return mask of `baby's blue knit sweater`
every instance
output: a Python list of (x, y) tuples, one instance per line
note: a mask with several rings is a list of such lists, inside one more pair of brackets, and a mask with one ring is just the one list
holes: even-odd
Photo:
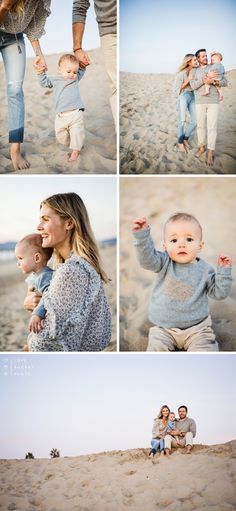
[(54, 105), (56, 113), (64, 112), (70, 110), (83, 109), (84, 107), (80, 94), (79, 86), (79, 82), (82, 78), (84, 76), (85, 70), (79, 69), (76, 79), (65, 79), (60, 75), (52, 76), (48, 76), (45, 72), (38, 75), (39, 82), (41, 86), (48, 88), (53, 88), (54, 98)]
[(144, 268), (152, 271), (157, 274), (156, 280), (152, 292), (149, 305), (149, 318), (152, 323), (160, 327), (167, 328), (176, 328), (185, 329), (195, 325), (203, 321), (209, 314), (209, 308), (208, 297), (220, 300), (228, 296), (232, 283), (231, 268), (227, 267), (218, 267), (216, 273), (213, 267), (198, 257), (194, 263), (177, 263), (171, 260), (167, 252), (161, 252), (156, 250), (150, 234), (150, 228), (132, 233), (135, 239), (134, 243), (140, 265)]

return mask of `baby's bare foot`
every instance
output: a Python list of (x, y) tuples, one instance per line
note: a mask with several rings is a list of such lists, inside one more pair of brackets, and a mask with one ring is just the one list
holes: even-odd
[(14, 169), (15, 170), (22, 170), (26, 169), (30, 167), (30, 163), (21, 155), (20, 148), (20, 144), (16, 143), (15, 145), (15, 143), (11, 145), (10, 155)]
[(73, 150), (70, 156), (69, 161), (69, 162), (73, 162), (77, 161), (77, 160), (79, 156), (80, 152), (81, 151)]
[(179, 151), (185, 153), (187, 152), (186, 148), (184, 144), (185, 143), (179, 143), (178, 146)]

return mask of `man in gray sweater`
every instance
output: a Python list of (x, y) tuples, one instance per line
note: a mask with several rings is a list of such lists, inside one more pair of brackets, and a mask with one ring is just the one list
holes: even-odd
[[(105, 66), (109, 77), (112, 83), (112, 94), (110, 100), (113, 117), (116, 127), (117, 93), (117, 76), (116, 63), (117, 41), (117, 23), (116, 0), (94, 0), (94, 6), (97, 18), (99, 33), (101, 41), (101, 46), (103, 53)], [(73, 38), (74, 52), (81, 67), (86, 67), (90, 62), (88, 54), (84, 50), (82, 46), (83, 37), (86, 20), (87, 11), (90, 5), (89, 0), (73, 0), (72, 22), (73, 24)]]
[(217, 133), (217, 124), (219, 109), (219, 95), (216, 87), (210, 87), (210, 91), (208, 95), (204, 95), (205, 84), (218, 86), (227, 86), (227, 81), (224, 76), (219, 80), (217, 79), (218, 75), (217, 71), (210, 71), (211, 67), (208, 63), (207, 53), (205, 49), (200, 49), (195, 54), (200, 66), (192, 71), (192, 78), (190, 81), (191, 88), (194, 89), (197, 120), (197, 129), (198, 143), (199, 147), (195, 157), (199, 158), (205, 151), (207, 142), (208, 153), (207, 158), (207, 164), (211, 166), (214, 162), (214, 155)]
[(218, 351), (218, 344), (211, 326), (208, 297), (218, 300), (224, 299), (230, 292), (232, 280), (231, 271), (231, 259), (225, 255), (220, 255), (218, 259), (217, 271), (210, 265), (198, 256), (203, 246), (201, 226), (196, 218), (186, 213), (176, 213), (167, 220), (164, 229), (164, 245), (165, 251), (161, 252), (155, 249), (146, 218), (142, 217), (136, 219), (133, 223), (134, 242), (139, 262), (143, 268), (153, 271), (156, 275), (156, 280), (153, 288), (149, 306), (149, 319), (155, 325), (149, 329), (149, 341), (147, 351), (173, 351), (177, 349), (187, 351)]
[[(178, 409), (179, 419), (176, 423), (176, 428), (171, 434), (167, 434), (164, 439), (165, 443), (165, 451), (168, 456), (171, 450), (171, 446), (178, 447), (185, 447), (188, 454), (191, 452), (193, 444), (193, 439), (196, 435), (196, 425), (195, 421), (187, 416), (188, 410), (185, 405), (181, 405)], [(178, 443), (176, 440), (174, 437), (178, 437)]]

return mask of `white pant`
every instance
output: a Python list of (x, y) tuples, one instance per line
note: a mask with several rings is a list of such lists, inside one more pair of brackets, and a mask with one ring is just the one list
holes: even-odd
[(218, 344), (215, 339), (215, 335), (211, 327), (211, 319), (209, 315), (205, 320), (198, 324), (186, 329), (172, 328), (164, 328), (156, 326), (150, 328), (149, 333), (149, 339), (147, 351), (173, 351), (177, 348), (181, 350), (190, 351), (218, 351)]
[(57, 114), (55, 120), (55, 132), (57, 140), (62, 144), (70, 147), (70, 149), (80, 151), (83, 145), (85, 136), (84, 131), (83, 111), (79, 110), (71, 110), (73, 111), (68, 111)]
[[(193, 436), (191, 432), (187, 432), (185, 435), (185, 437), (178, 437), (178, 441), (179, 441), (181, 447), (188, 445), (193, 445)], [(174, 437), (168, 434), (165, 437), (164, 442), (165, 440), (165, 448), (170, 449), (171, 449), (172, 445), (174, 447), (178, 447), (178, 445)]]
[(101, 37), (101, 47), (103, 52), (105, 65), (107, 73), (112, 83), (112, 94), (110, 100), (111, 108), (114, 120), (115, 128), (117, 124), (117, 68), (116, 64), (117, 58), (117, 34), (107, 34)]
[(212, 104), (196, 104), (197, 126), (198, 146), (205, 145), (207, 141), (207, 147), (211, 150), (215, 150), (216, 141), (217, 133), (217, 125), (219, 109), (219, 104), (216, 103)]

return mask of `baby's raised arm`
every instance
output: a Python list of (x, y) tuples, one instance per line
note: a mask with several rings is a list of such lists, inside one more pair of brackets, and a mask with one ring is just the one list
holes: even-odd
[(132, 231), (138, 231), (144, 229), (146, 229), (148, 227), (148, 223), (146, 217), (140, 217), (138, 218), (132, 222)]

